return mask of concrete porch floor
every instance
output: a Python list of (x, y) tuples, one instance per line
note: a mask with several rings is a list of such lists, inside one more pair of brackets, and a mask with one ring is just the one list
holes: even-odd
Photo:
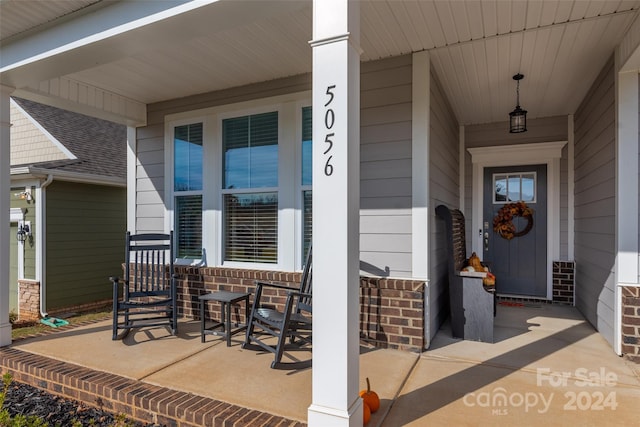
[[(362, 347), (360, 359), (360, 385), (365, 388), (365, 377), (369, 377), (382, 402), (380, 410), (374, 414), (368, 426), (441, 425), (636, 425), (640, 414), (640, 366), (616, 356), (606, 342), (573, 307), (529, 304), (521, 307), (498, 305), (493, 344), (453, 339), (447, 323), (438, 332), (429, 350), (421, 354)], [(123, 341), (112, 341), (109, 320), (20, 341), (0, 350), (0, 364), (3, 372), (16, 370), (17, 361), (37, 356), (38, 364), (47, 359), (61, 362), (58, 375), (76, 372), (82, 367), (82, 378), (101, 378), (84, 372), (111, 373), (122, 379), (120, 388), (127, 387), (141, 394), (147, 390), (130, 384), (132, 379), (136, 384), (188, 393), (181, 399), (196, 402), (188, 409), (177, 411), (173, 426), (187, 425), (210, 425), (214, 418), (191, 417), (192, 423), (181, 423), (189, 411), (198, 411), (197, 395), (232, 404), (236, 411), (232, 422), (223, 425), (293, 425), (306, 422), (307, 409), (311, 402), (311, 369), (291, 370), (270, 370), (273, 355), (241, 348), (242, 334), (235, 336), (229, 348), (221, 338), (208, 336), (206, 342), (201, 344), (198, 321), (181, 321), (178, 337), (170, 336), (165, 328), (134, 331)], [(311, 352), (298, 352), (288, 356), (307, 361)], [(59, 387), (58, 393), (65, 394), (65, 387)]]

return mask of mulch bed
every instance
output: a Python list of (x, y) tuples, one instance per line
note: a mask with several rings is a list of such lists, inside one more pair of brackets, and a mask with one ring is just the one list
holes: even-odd
[[(145, 424), (128, 420), (124, 423), (112, 413), (75, 401), (56, 396), (31, 386), (13, 381), (8, 387), (3, 408), (7, 409), (12, 417), (19, 414), (27, 416), (34, 415), (47, 422), (50, 427), (59, 426), (64, 427), (78, 425), (96, 427), (128, 426), (135, 427), (162, 427), (156, 424)], [(0, 389), (5, 388), (0, 381)]]

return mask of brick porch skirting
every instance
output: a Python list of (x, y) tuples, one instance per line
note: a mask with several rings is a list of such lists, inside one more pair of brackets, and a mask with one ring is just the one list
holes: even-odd
[[(424, 303), (425, 281), (370, 277), (362, 277), (360, 281), (360, 336), (363, 341), (378, 348), (387, 348), (421, 352), (425, 347)], [(236, 292), (253, 292), (256, 280), (281, 282), (298, 289), (302, 273), (294, 273), (226, 268), (175, 266), (178, 277), (178, 315), (194, 319), (199, 319), (199, 296), (206, 293), (221, 290)], [(287, 296), (283, 291), (273, 290), (265, 290), (262, 296), (264, 301), (282, 309)], [(213, 313), (220, 313), (219, 303), (210, 302), (206, 309)], [(235, 313), (240, 320), (244, 322), (243, 313)]]
[(0, 348), (0, 369), (3, 374), (9, 372), (15, 381), (33, 386), (59, 396), (83, 402), (86, 404), (118, 414), (124, 414), (129, 418), (137, 421), (173, 427), (234, 426), (284, 426), (301, 427), (306, 424), (278, 416), (253, 410), (213, 399), (153, 385), (116, 375), (99, 371), (33, 354), (9, 347)]
[(633, 362), (640, 364), (640, 287), (624, 286), (622, 289), (622, 352), (627, 359)]

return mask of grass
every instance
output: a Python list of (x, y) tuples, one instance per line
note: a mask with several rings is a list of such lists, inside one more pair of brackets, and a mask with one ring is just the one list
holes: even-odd
[(64, 320), (68, 321), (70, 325), (60, 328), (56, 328), (40, 323), (36, 323), (25, 325), (14, 324), (12, 331), (12, 339), (15, 340), (51, 332), (59, 329), (63, 329), (84, 324), (111, 318), (111, 307), (105, 308), (107, 307), (93, 311), (84, 313), (75, 314), (68, 316), (64, 316)]

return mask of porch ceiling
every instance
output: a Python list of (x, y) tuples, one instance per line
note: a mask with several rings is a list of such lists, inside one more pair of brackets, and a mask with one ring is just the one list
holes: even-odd
[[(424, 50), (431, 50), (431, 60), (460, 124), (469, 124), (504, 121), (515, 105), (515, 83), (511, 77), (519, 71), (525, 75), (520, 91), (521, 104), (532, 118), (574, 113), (605, 61), (609, 58), (640, 10), (640, 0), (543, 0), (487, 1), (483, 0), (431, 1), (372, 0), (363, 2), (361, 8), (362, 62)], [(95, 49), (105, 49), (106, 61), (94, 66), (83, 64), (65, 75), (73, 81), (94, 86), (146, 104), (303, 73), (311, 72), (312, 1), (304, 0), (266, 3), (228, 0), (208, 4), (194, 10), (150, 24), (144, 28), (144, 43), (139, 32), (123, 33), (111, 44), (96, 44)], [(78, 14), (80, 19), (97, 9), (111, 7), (118, 2), (102, 0), (47, 1), (47, 7), (24, 7), (28, 1), (0, 1), (0, 45), (6, 46), (71, 20)], [(11, 84), (19, 69), (0, 75), (4, 83)], [(38, 81), (20, 83), (35, 90), (43, 84)], [(240, 25), (227, 25), (239, 16), (246, 16)], [(246, 13), (249, 9), (259, 8), (262, 13)], [(52, 74), (49, 79), (63, 76)]]

